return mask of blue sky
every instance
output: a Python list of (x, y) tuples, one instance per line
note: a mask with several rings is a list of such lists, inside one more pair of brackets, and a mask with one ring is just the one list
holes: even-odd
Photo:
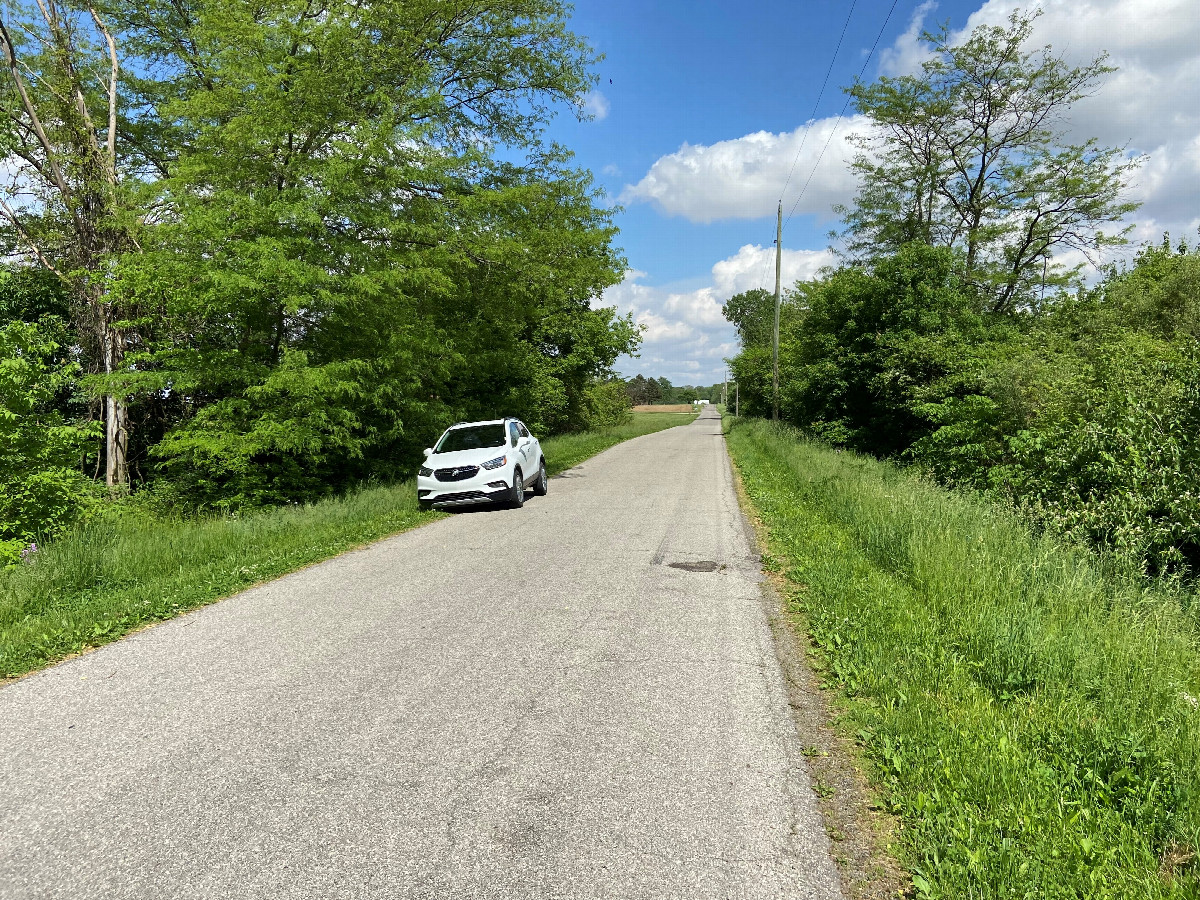
[[(852, 4), (838, 0), (717, 2), (577, 0), (572, 26), (603, 54), (591, 122), (560, 115), (546, 135), (570, 147), (614, 202), (621, 203), (619, 241), (632, 271), (600, 301), (632, 314), (647, 328), (640, 358), (618, 360), (621, 373), (668, 377), (674, 383), (710, 384), (722, 378), (723, 358), (736, 352), (735, 335), (719, 314), (720, 302), (740, 289), (773, 285), (772, 249), (775, 204), (782, 192), (786, 217), (811, 174), (813, 180), (784, 227), (785, 282), (810, 275), (829, 260), (827, 232), (838, 223), (831, 207), (854, 196), (846, 136), (863, 126), (852, 114), (836, 122), (846, 98), (842, 90), (862, 68), (893, 0), (856, 0), (840, 51), (832, 56)], [(1015, 6), (1044, 8), (1034, 39), (1081, 61), (1107, 50), (1121, 70), (1072, 114), (1070, 129), (1149, 156), (1131, 193), (1146, 204), (1134, 218), (1138, 239), (1153, 239), (1166, 229), (1195, 236), (1200, 206), (1200, 5), (1196, 0), (990, 0), (979, 2), (898, 0), (864, 78), (912, 70), (920, 62), (919, 29), (948, 21), (954, 30), (1003, 21)], [(818, 94), (832, 58), (832, 70), (818, 105)], [(831, 134), (828, 151), (816, 161)]]

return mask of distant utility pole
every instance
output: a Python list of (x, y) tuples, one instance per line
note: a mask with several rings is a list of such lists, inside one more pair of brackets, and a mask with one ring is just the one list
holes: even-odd
[(778, 364), (780, 319), (781, 287), (781, 249), (782, 227), (782, 201), (780, 200), (777, 212), (776, 265), (773, 342), (773, 420), (779, 420), (779, 368)]

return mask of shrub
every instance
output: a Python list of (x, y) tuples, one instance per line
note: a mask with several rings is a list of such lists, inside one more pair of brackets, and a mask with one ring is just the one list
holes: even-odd
[(596, 380), (584, 393), (584, 406), (585, 425), (588, 430), (612, 427), (628, 423), (632, 418), (631, 399), (624, 382), (620, 379)]
[(78, 376), (78, 366), (60, 353), (65, 332), (60, 320), (46, 316), (38, 324), (12, 321), (0, 327), (0, 541), (4, 541), (0, 564), (11, 562), (28, 543), (56, 535), (77, 521), (96, 500), (94, 485), (77, 467), (81, 452), (99, 435), (97, 423), (69, 424), (54, 407), (55, 396)]

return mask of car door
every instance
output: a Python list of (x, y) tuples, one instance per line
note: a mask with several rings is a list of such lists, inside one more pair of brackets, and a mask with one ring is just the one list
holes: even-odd
[(510, 453), (515, 456), (517, 466), (521, 469), (523, 478), (527, 483), (530, 477), (530, 472), (526, 457), (527, 448), (520, 434), (518, 423), (514, 420), (509, 420), (507, 424), (509, 437)]
[(519, 431), (524, 442), (529, 467), (527, 470), (531, 479), (536, 478), (538, 473), (541, 454), (540, 445), (537, 439), (533, 437), (526, 426), (522, 422), (518, 422)]

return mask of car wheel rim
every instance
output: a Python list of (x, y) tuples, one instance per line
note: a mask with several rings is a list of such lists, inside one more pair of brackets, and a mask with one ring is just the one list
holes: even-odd
[(547, 475), (544, 463), (540, 466), (540, 482), (539, 486), (543, 493), (547, 490)]
[(523, 501), (524, 497), (524, 487), (523, 478), (519, 470), (514, 476), (515, 491), (515, 495), (518, 503)]

